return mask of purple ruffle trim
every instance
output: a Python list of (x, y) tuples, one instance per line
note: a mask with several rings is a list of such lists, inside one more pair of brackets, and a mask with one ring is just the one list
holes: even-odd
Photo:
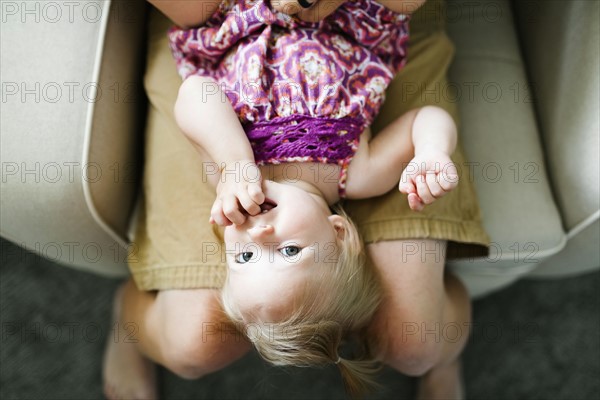
[(365, 120), (353, 117), (333, 118), (314, 117), (302, 115), (292, 115), (258, 123), (245, 125), (244, 129), (253, 149), (256, 162), (262, 164), (298, 161), (311, 162), (332, 163), (344, 166), (349, 163), (357, 148), (360, 136), (364, 128)]

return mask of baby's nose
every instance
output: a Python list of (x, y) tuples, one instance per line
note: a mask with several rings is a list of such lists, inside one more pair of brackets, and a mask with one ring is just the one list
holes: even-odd
[(273, 226), (269, 225), (259, 225), (248, 229), (247, 231), (252, 240), (264, 239), (265, 238), (274, 233), (274, 229)]

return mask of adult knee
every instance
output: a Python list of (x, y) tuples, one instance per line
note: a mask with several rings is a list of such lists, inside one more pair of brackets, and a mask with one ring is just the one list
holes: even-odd
[(245, 355), (251, 347), (244, 337), (232, 327), (224, 323), (215, 322), (213, 323), (204, 323), (193, 328), (188, 327), (172, 335), (167, 341), (169, 345), (165, 347), (166, 351), (165, 357), (166, 367), (181, 377), (187, 379), (197, 379), (207, 374), (218, 371)]
[(405, 327), (395, 330), (396, 334), (390, 336), (385, 358), (387, 363), (392, 367), (402, 373), (409, 376), (420, 376), (424, 374), (439, 362), (441, 354), (442, 348), (441, 342), (432, 335), (423, 335), (419, 327), (418, 331)]
[(171, 339), (164, 355), (165, 367), (177, 375), (185, 379), (198, 379), (205, 375), (210, 368), (206, 363), (207, 360), (203, 356), (202, 345), (201, 340), (198, 340), (196, 336), (190, 333), (182, 333), (178, 341), (176, 337)]

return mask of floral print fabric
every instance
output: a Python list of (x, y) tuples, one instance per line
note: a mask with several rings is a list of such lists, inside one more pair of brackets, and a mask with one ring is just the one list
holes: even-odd
[[(408, 35), (408, 17), (394, 12), (373, 0), (352, 0), (345, 3), (323, 20), (312, 23), (271, 9), (268, 0), (224, 0), (217, 10), (202, 27), (186, 30), (175, 27), (169, 31), (170, 45), (176, 61), (179, 74), (185, 79), (192, 75), (210, 76), (217, 82), (233, 106), (253, 146), (257, 162), (268, 163), (302, 160), (335, 163), (345, 168), (354, 154), (361, 133), (372, 122), (385, 98), (385, 90), (395, 74), (405, 64)], [(279, 136), (280, 147), (265, 152), (256, 140), (256, 128), (260, 126), (260, 139), (265, 139), (265, 133)], [(294, 129), (298, 123), (306, 124), (309, 119), (310, 129)], [(336, 157), (336, 146), (347, 146), (351, 152), (344, 150)], [(292, 133), (294, 146), (286, 148)], [(342, 126), (327, 121), (335, 118)]]

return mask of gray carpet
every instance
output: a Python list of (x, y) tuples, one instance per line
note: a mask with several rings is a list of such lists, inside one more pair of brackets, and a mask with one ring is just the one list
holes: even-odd
[[(583, 276), (555, 281), (523, 281), (474, 303), (474, 322), (471, 339), (464, 355), (464, 369), (468, 399), (600, 399), (600, 298), (599, 294), (600, 272)], [(101, 358), (105, 339), (112, 334), (109, 318), (111, 296), (119, 282), (61, 267), (19, 249), (2, 239), (1, 274), (1, 325), (2, 329), (0, 399), (102, 399), (101, 378)], [(164, 370), (160, 372), (161, 394), (164, 399), (217, 399), (236, 398), (259, 399), (344, 399), (340, 378), (335, 368), (319, 369), (278, 369), (267, 366), (254, 353), (224, 370), (196, 381), (185, 381)], [(371, 395), (373, 399), (409, 399), (414, 391), (414, 380), (400, 375), (389, 369), (384, 369), (379, 378), (385, 389)]]

